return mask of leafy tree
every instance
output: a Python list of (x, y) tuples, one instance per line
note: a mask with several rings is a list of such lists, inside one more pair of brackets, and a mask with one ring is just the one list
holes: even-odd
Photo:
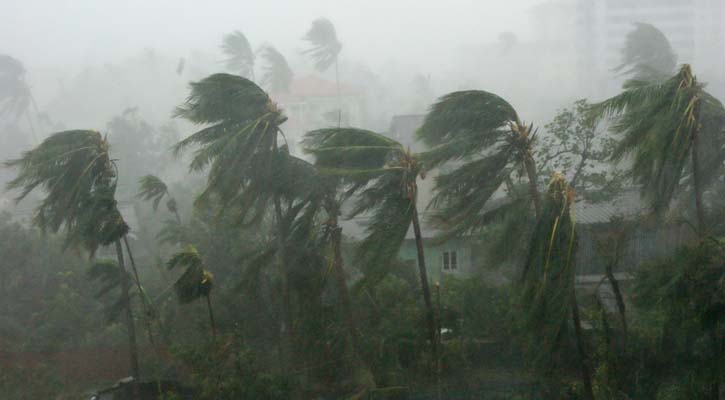
[(184, 271), (179, 277), (173, 285), (179, 300), (182, 304), (187, 304), (200, 298), (204, 297), (206, 301), (209, 315), (209, 320), (213, 338), (216, 337), (216, 328), (212, 306), (210, 297), (213, 286), (213, 276), (204, 266), (201, 256), (193, 245), (187, 245), (184, 249), (173, 255), (167, 264), (169, 269), (173, 269), (179, 267), (183, 267)]
[(267, 45), (262, 47), (260, 51), (262, 56), (265, 61), (264, 72), (262, 79), (262, 85), (266, 86), (272, 93), (284, 93), (288, 92), (294, 75), (284, 56), (276, 49), (272, 46)]
[(315, 64), (315, 68), (321, 72), (325, 72), (333, 63), (335, 66), (335, 74), (337, 87), (338, 103), (338, 127), (340, 126), (342, 117), (342, 108), (340, 94), (339, 70), (338, 59), (342, 46), (337, 37), (336, 29), (330, 20), (323, 18), (318, 18), (312, 22), (312, 25), (303, 38), (310, 43), (311, 47), (303, 52), (308, 54)]
[(624, 182), (624, 173), (615, 166), (610, 166), (609, 159), (617, 142), (605, 133), (590, 116), (589, 111), (590, 105), (585, 99), (575, 101), (571, 108), (561, 109), (550, 123), (545, 126), (547, 134), (539, 137), (536, 155), (536, 162), (542, 176), (549, 176), (556, 172), (563, 173), (568, 179), (568, 183), (576, 190), (576, 194), (589, 201), (599, 201), (611, 199), (621, 192)]
[[(93, 255), (99, 246), (115, 244), (119, 269), (126, 271), (121, 240), (125, 238), (129, 228), (123, 219), (117, 207), (115, 197), (117, 176), (114, 164), (108, 152), (109, 144), (99, 132), (84, 130), (70, 130), (53, 134), (34, 149), (23, 153), (21, 158), (6, 162), (5, 166), (19, 168), (18, 176), (7, 185), (9, 189), (20, 189), (19, 201), (40, 186), (47, 194), (36, 208), (32, 222), (41, 229), (56, 232), (62, 229), (66, 236), (66, 246), (83, 246)], [(129, 295), (130, 285), (125, 273), (120, 273), (121, 300), (125, 307), (127, 329), (129, 338), (131, 369), (134, 377), (139, 377), (134, 321)]]
[(421, 166), (419, 156), (404, 149), (402, 145), (394, 140), (370, 131), (353, 128), (334, 128), (314, 131), (307, 134), (308, 143), (313, 144), (307, 148), (316, 158), (316, 163), (324, 173), (339, 177), (354, 187), (364, 185), (360, 190), (350, 217), (368, 213), (371, 221), (366, 229), (367, 235), (360, 244), (357, 256), (360, 264), (368, 268), (363, 285), (377, 282), (385, 276), (392, 261), (396, 260), (398, 252), (412, 223), (416, 243), (420, 281), (425, 304), (428, 333), (434, 359), (438, 357), (436, 326), (427, 275), (417, 204), (417, 178), (425, 176)]
[[(684, 177), (691, 175), (688, 180), (692, 188), (697, 218), (698, 231), (701, 236), (706, 234), (706, 224), (702, 193), (708, 183), (712, 181), (722, 167), (713, 165), (707, 170), (701, 163), (701, 136), (718, 135), (725, 110), (720, 102), (705, 91), (703, 85), (695, 78), (689, 65), (683, 65), (675, 75), (663, 81), (646, 81), (633, 79), (626, 82), (622, 93), (593, 106), (592, 111), (598, 117), (613, 116), (618, 118), (611, 129), (622, 137), (613, 151), (612, 159), (618, 161), (631, 156), (632, 162), (630, 173), (633, 179), (641, 188), (652, 209), (658, 212), (665, 210), (679, 189)], [(689, 160), (690, 168), (686, 168)]]
[(574, 200), (574, 193), (561, 175), (554, 175), (548, 189), (541, 215), (536, 224), (523, 270), (521, 285), (521, 299), (523, 330), (527, 340), (527, 351), (533, 355), (535, 364), (549, 374), (557, 352), (561, 352), (566, 344), (570, 320), (573, 326), (573, 332), (579, 354), (580, 369), (585, 391), (585, 398), (594, 400), (591, 378), (582, 330), (578, 304), (575, 291), (575, 256), (577, 241), (575, 225), (569, 212)]
[(222, 50), (228, 58), (225, 61), (227, 68), (232, 71), (243, 77), (254, 81), (254, 69), (256, 56), (249, 42), (246, 37), (242, 32), (238, 30), (224, 36), (221, 47)]
[[(490, 222), (493, 216), (489, 201), (495, 192), (503, 185), (513, 186), (511, 176), (518, 170), (524, 170), (528, 180), (528, 204), (533, 203), (536, 216), (541, 214), (541, 202), (537, 184), (537, 170), (533, 154), (533, 146), (536, 136), (533, 126), (523, 123), (512, 106), (502, 98), (492, 93), (477, 90), (451, 93), (442, 97), (433, 105), (417, 135), (432, 149), (422, 155), (427, 170), (450, 162), (455, 168), (450, 172), (441, 173), (436, 179), (435, 194), (431, 204), (437, 208), (435, 219), (436, 224), (443, 229), (446, 235), (461, 235), (478, 231)], [(521, 209), (520, 205), (525, 199), (517, 196), (516, 201), (508, 203), (508, 208)]]

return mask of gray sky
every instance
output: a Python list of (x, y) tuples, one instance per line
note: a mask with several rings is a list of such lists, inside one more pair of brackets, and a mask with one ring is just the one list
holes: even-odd
[(30, 65), (43, 65), (61, 63), (84, 65), (113, 61), (147, 47), (183, 52), (194, 49), (215, 51), (223, 34), (235, 29), (241, 29), (255, 45), (267, 40), (287, 52), (303, 48), (300, 38), (314, 18), (324, 16), (336, 23), (346, 56), (364, 60), (374, 67), (392, 58), (406, 59), (410, 62), (428, 62), (445, 55), (447, 50), (471, 43), (495, 40), (500, 32), (507, 30), (526, 35), (526, 9), (542, 0), (367, 0), (363, 1), (339, 0), (207, 0), (0, 0), (0, 53), (8, 53)]

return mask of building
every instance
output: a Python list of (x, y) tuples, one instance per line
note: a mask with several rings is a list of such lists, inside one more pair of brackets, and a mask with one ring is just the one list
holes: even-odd
[(619, 87), (621, 82), (614, 79), (614, 70), (621, 62), (621, 51), (628, 33), (634, 29), (634, 22), (651, 23), (667, 36), (680, 63), (691, 63), (697, 66), (697, 71), (716, 71), (725, 64), (725, 1), (719, 0), (552, 0), (533, 7), (530, 14), (535, 36), (542, 44), (556, 43), (575, 53), (578, 80), (583, 87), (590, 87), (592, 92), (586, 94), (599, 97), (609, 95)]

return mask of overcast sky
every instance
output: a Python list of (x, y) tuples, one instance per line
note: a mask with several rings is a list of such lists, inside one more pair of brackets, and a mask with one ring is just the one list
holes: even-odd
[(0, 0), (0, 53), (10, 54), (30, 65), (44, 65), (62, 63), (84, 65), (109, 62), (137, 53), (141, 48), (153, 48), (182, 53), (192, 49), (215, 51), (223, 34), (235, 29), (241, 29), (255, 45), (267, 40), (287, 52), (302, 49), (301, 37), (313, 19), (323, 16), (333, 21), (344, 44), (344, 53), (375, 65), (399, 57), (414, 62), (429, 62), (437, 57), (445, 57), (446, 51), (466, 44), (494, 41), (502, 31), (513, 31), (522, 36), (527, 35), (527, 9), (542, 0), (354, 0), (118, 0)]

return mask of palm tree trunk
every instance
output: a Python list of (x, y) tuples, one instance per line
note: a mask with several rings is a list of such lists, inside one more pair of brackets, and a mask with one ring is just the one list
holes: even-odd
[(146, 294), (143, 288), (140, 283), (140, 279), (137, 270), (134, 258), (126, 235), (124, 235), (123, 240), (128, 254), (137, 288), (139, 291), (139, 295), (142, 299), (142, 303), (144, 306), (144, 311), (146, 315), (144, 318), (148, 337), (151, 344), (154, 344), (154, 341), (150, 322), (149, 318), (156, 315), (153, 307), (150, 303)]
[(438, 355), (437, 336), (435, 332), (436, 326), (433, 306), (432, 303), (425, 262), (424, 252), (417, 208), (413, 203), (413, 225), (416, 244), (419, 273), (425, 305), (429, 339), (431, 343), (431, 348), (433, 360), (438, 360)]
[(536, 218), (540, 218), (542, 207), (540, 194), (537, 186), (538, 180), (535, 162), (532, 156), (529, 154), (524, 158), (524, 163), (529, 183), (529, 189), (534, 205), (535, 210)]
[(215, 341), (216, 337), (216, 326), (213, 311), (212, 305), (210, 299), (210, 295), (205, 295), (206, 299), (211, 330), (212, 332), (212, 337)]
[(702, 195), (702, 186), (699, 165), (699, 126), (693, 133), (691, 153), (693, 174), (693, 188), (698, 228), (698, 234), (700, 239), (704, 238), (706, 234), (706, 225)]
[(572, 297), (571, 302), (572, 316), (574, 324), (574, 328), (577, 347), (580, 358), (580, 369), (584, 385), (585, 393), (585, 399), (590, 400), (594, 400), (594, 396), (593, 391), (590, 372), (588, 366), (588, 362), (586, 352), (584, 346), (583, 332), (582, 331), (581, 324), (575, 290), (572, 290)]
[(134, 322), (129, 293), (130, 286), (126, 272), (122, 246), (120, 240), (115, 241), (118, 264), (120, 269), (121, 291), (122, 300), (126, 310), (126, 324), (129, 340), (129, 348), (130, 364), (132, 376), (136, 381), (139, 377), (139, 369), (138, 354)]
[(341, 124), (341, 112), (342, 112), (340, 88), (339, 73), (338, 56), (335, 56), (335, 65), (336, 87), (337, 92), (338, 108), (338, 128), (340, 128)]
[(359, 338), (360, 334), (355, 320), (343, 267), (343, 263), (341, 251), (342, 239), (341, 228), (338, 224), (337, 217), (333, 216), (331, 223), (332, 234), (331, 238), (333, 249), (333, 271), (338, 288), (338, 292), (345, 316), (345, 322), (350, 335), (357, 350), (359, 350)]
[(273, 200), (277, 227), (277, 247), (278, 245), (277, 255), (279, 264), (282, 271), (283, 280), (282, 285), (282, 299), (283, 297), (281, 335), (280, 339), (283, 343), (284, 354), (289, 355), (291, 352), (291, 346), (293, 335), (292, 326), (291, 306), (289, 288), (289, 281), (285, 242), (286, 230), (284, 226), (280, 197), (275, 195)]

